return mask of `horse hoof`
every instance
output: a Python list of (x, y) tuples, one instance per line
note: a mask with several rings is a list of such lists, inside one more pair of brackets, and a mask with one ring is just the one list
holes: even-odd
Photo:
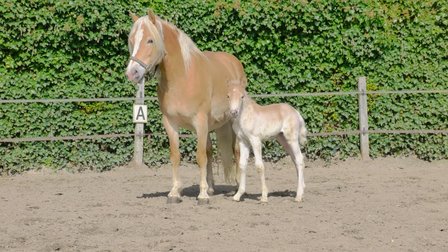
[(180, 203), (182, 202), (182, 199), (179, 197), (168, 197), (167, 200), (167, 204)]
[(207, 191), (207, 194), (210, 196), (214, 195), (214, 189), (213, 188), (209, 188)]
[(198, 199), (198, 205), (208, 205), (210, 203), (208, 198), (202, 198)]

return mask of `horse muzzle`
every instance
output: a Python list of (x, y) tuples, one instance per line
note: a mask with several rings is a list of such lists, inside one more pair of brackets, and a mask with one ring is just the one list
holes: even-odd
[(127, 78), (131, 81), (137, 83), (143, 78), (145, 74), (149, 72), (151, 76), (151, 77), (155, 74), (157, 66), (157, 64), (146, 64), (139, 59), (135, 57), (130, 57), (126, 73)]
[(142, 70), (139, 69), (135, 67), (132, 67), (126, 71), (126, 75), (128, 79), (129, 80), (133, 82), (138, 83), (143, 77), (145, 73), (144, 69)]

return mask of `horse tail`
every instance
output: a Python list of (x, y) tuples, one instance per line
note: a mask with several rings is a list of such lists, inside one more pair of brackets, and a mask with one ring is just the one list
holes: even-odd
[(296, 111), (298, 115), (299, 123), (299, 142), (301, 146), (303, 146), (305, 145), (307, 141), (307, 136), (306, 138), (307, 132), (307, 131), (304, 119), (303, 118), (299, 112), (300, 111)]
[(233, 183), (237, 181), (237, 172), (238, 168), (236, 163), (234, 166), (234, 161), (233, 157), (235, 157), (236, 161), (239, 157), (238, 153), (236, 146), (236, 136), (232, 128), (232, 123), (229, 121), (223, 126), (219, 129), (215, 130), (216, 132), (218, 152), (219, 152), (222, 162), (224, 170), (225, 181), (228, 183)]

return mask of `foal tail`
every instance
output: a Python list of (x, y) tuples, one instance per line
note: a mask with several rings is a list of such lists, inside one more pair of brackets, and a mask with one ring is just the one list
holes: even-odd
[(299, 112), (300, 111), (296, 111), (298, 115), (299, 123), (299, 142), (301, 146), (304, 146), (306, 144), (307, 140), (306, 135), (307, 135), (307, 131), (304, 119), (303, 118)]

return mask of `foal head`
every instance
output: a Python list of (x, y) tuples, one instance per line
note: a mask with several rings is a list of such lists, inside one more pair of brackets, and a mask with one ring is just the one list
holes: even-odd
[(245, 85), (243, 85), (238, 81), (233, 81), (228, 83), (228, 92), (227, 97), (229, 101), (229, 105), (230, 111), (231, 116), (235, 118), (236, 117), (240, 114), (242, 108), (243, 102), (243, 101), (247, 95), (247, 93), (245, 89)]
[(162, 24), (150, 9), (147, 16), (139, 17), (133, 14), (130, 14), (134, 22), (129, 35), (128, 42), (130, 57), (126, 72), (128, 79), (136, 83), (140, 81), (147, 72), (153, 72), (158, 64), (160, 64), (165, 54), (165, 50), (163, 40)]

